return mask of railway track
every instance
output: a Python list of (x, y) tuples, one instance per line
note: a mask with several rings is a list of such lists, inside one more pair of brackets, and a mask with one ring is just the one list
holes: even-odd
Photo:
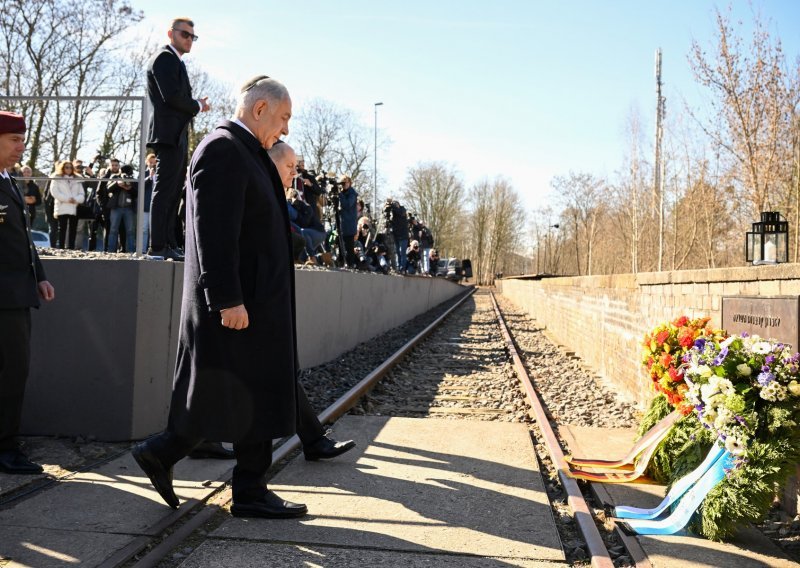
[[(590, 495), (585, 495), (575, 481), (566, 476), (562, 450), (551, 422), (552, 417), (543, 405), (518, 353), (494, 296), (489, 291), (473, 289), (414, 337), (409, 340), (359, 381), (353, 384), (320, 414), (322, 423), (332, 423), (345, 413), (424, 418), (521, 422), (529, 425), (534, 440), (552, 509), (566, 558), (570, 564), (601, 567), (624, 566), (648, 566), (646, 562), (624, 561), (637, 558), (636, 541), (615, 533), (609, 521), (602, 518), (602, 507), (592, 508)], [(181, 563), (174, 551), (190, 548), (229, 516), (223, 509), (231, 499), (228, 485), (204, 500), (188, 503), (161, 521), (149, 534), (160, 533), (159, 537), (141, 536), (102, 563), (103, 568), (173, 566)], [(277, 468), (299, 450), (299, 439), (292, 437), (275, 446), (273, 458)], [(53, 484), (49, 483), (28, 492), (34, 494)], [(622, 545), (633, 548), (622, 552)]]

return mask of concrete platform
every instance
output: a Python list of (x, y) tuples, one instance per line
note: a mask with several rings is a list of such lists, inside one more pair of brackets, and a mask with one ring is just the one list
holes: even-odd
[(520, 424), (420, 419), (346, 416), (336, 424), (336, 439), (355, 438), (358, 448), (331, 462), (308, 462), (296, 458), (269, 485), (285, 499), (306, 503), (311, 514), (299, 520), (254, 520), (233, 518), (216, 529), (207, 542), (187, 559), (184, 566), (262, 566), (271, 553), (286, 559), (270, 565), (373, 566), (407, 564), (414, 566), (546, 566), (565, 561), (527, 428)]
[[(6, 566), (3, 559), (11, 559), (9, 566), (25, 566), (36, 567), (73, 565), (96, 566), (138, 537), (158, 535), (176, 514), (164, 504), (131, 456), (127, 453), (95, 470), (79, 474), (0, 512), (0, 566)], [(203, 499), (222, 484), (217, 480), (234, 465), (230, 460), (185, 460), (176, 465), (174, 487), (183, 504), (188, 499)]]
[[(782, 550), (754, 527), (742, 530), (731, 542), (717, 543), (701, 538), (687, 535), (673, 536), (638, 536), (634, 539), (639, 543), (654, 568), (722, 567), (737, 568), (796, 567), (796, 563), (789, 559)], [(624, 456), (632, 445), (636, 435), (635, 430), (562, 426), (558, 430), (575, 457), (584, 458), (592, 457), (613, 460)], [(610, 499), (610, 505), (623, 505), (650, 508), (660, 503), (666, 493), (665, 485), (634, 483), (630, 484), (600, 484)]]

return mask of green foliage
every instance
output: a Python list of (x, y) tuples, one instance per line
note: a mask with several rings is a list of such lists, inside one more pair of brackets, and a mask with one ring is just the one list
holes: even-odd
[(714, 436), (701, 426), (693, 412), (679, 420), (673, 427), (655, 451), (646, 471), (647, 475), (657, 482), (670, 485), (697, 467), (702, 461), (713, 443)]
[(782, 485), (794, 471), (800, 457), (800, 435), (793, 431), (786, 437), (775, 437), (766, 442), (754, 439), (748, 449), (747, 461), (741, 466), (736, 468), (711, 491), (703, 502), (693, 523), (691, 529), (709, 539), (719, 541), (734, 535), (737, 529), (747, 523), (758, 523), (764, 519), (773, 501), (776, 487)]
[(651, 402), (639, 426), (637, 433), (637, 439), (642, 437), (648, 431), (657, 423), (671, 413), (673, 409), (664, 394), (658, 394)]

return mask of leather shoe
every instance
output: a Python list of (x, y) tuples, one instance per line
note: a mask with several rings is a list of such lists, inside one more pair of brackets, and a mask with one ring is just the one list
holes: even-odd
[(158, 259), (180, 261), (184, 261), (184, 256), (178, 252), (168, 247), (160, 249), (149, 249), (146, 255), (154, 259)]
[(189, 453), (189, 457), (195, 459), (234, 459), (235, 457), (234, 451), (226, 448), (219, 442), (210, 442), (206, 441), (196, 447)]
[(131, 452), (137, 463), (148, 477), (156, 490), (168, 505), (174, 509), (178, 508), (180, 503), (174, 492), (172, 484), (172, 468), (166, 469), (156, 455), (148, 448), (146, 442), (135, 445)]
[(294, 518), (306, 515), (308, 511), (306, 505), (285, 501), (271, 491), (266, 490), (264, 495), (259, 499), (253, 502), (247, 503), (234, 503), (231, 507), (231, 512), (234, 517), (265, 518)]
[(11, 474), (40, 474), (44, 472), (42, 466), (31, 461), (19, 450), (7, 450), (5, 451), (0, 451), (0, 472)]
[(324, 436), (312, 444), (302, 446), (306, 461), (316, 461), (320, 459), (329, 459), (334, 458), (350, 450), (357, 444), (352, 440), (338, 442), (326, 436)]

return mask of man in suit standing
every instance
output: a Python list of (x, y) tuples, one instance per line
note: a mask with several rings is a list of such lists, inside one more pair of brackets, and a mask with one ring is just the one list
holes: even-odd
[(193, 116), (210, 109), (207, 97), (193, 100), (190, 82), (182, 56), (190, 52), (193, 44), (199, 38), (194, 33), (194, 24), (189, 18), (175, 18), (167, 34), (171, 42), (159, 50), (150, 60), (147, 71), (147, 94), (153, 109), (150, 119), (148, 143), (154, 150), (157, 157), (156, 173), (150, 210), (150, 248), (147, 254), (183, 261), (183, 256), (178, 249), (176, 238), (176, 225), (181, 192), (184, 183), (188, 148), (188, 129)]
[[(297, 517), (306, 514), (306, 506), (285, 501), (266, 488), (266, 474), (271, 464), (273, 439), (296, 433), (304, 397), (296, 382), (298, 371), (294, 274), (288, 215), (280, 175), (265, 151), (287, 132), (292, 106), (288, 91), (280, 82), (260, 76), (242, 87), (234, 119), (223, 122), (200, 143), (192, 158), (186, 192), (187, 206), (186, 258), (178, 354), (167, 430), (134, 447), (132, 454), (167, 504), (176, 509), (180, 504), (172, 486), (172, 467), (203, 440), (232, 442), (236, 459), (232, 482), (233, 503), (231, 511), (234, 516), (276, 518)], [(350, 448), (320, 440), (305, 449), (307, 459), (331, 458)]]
[(0, 111), (0, 267), (0, 377), (0, 472), (12, 474), (36, 474), (42, 472), (42, 467), (31, 461), (21, 452), (15, 439), (19, 430), (24, 393), (29, 370), (31, 327), (30, 307), (39, 307), (39, 298), (50, 301), (54, 298), (54, 288), (47, 280), (31, 237), (29, 219), (24, 199), (14, 179), (6, 171), (20, 161), (25, 148), (25, 120), (18, 114)]

